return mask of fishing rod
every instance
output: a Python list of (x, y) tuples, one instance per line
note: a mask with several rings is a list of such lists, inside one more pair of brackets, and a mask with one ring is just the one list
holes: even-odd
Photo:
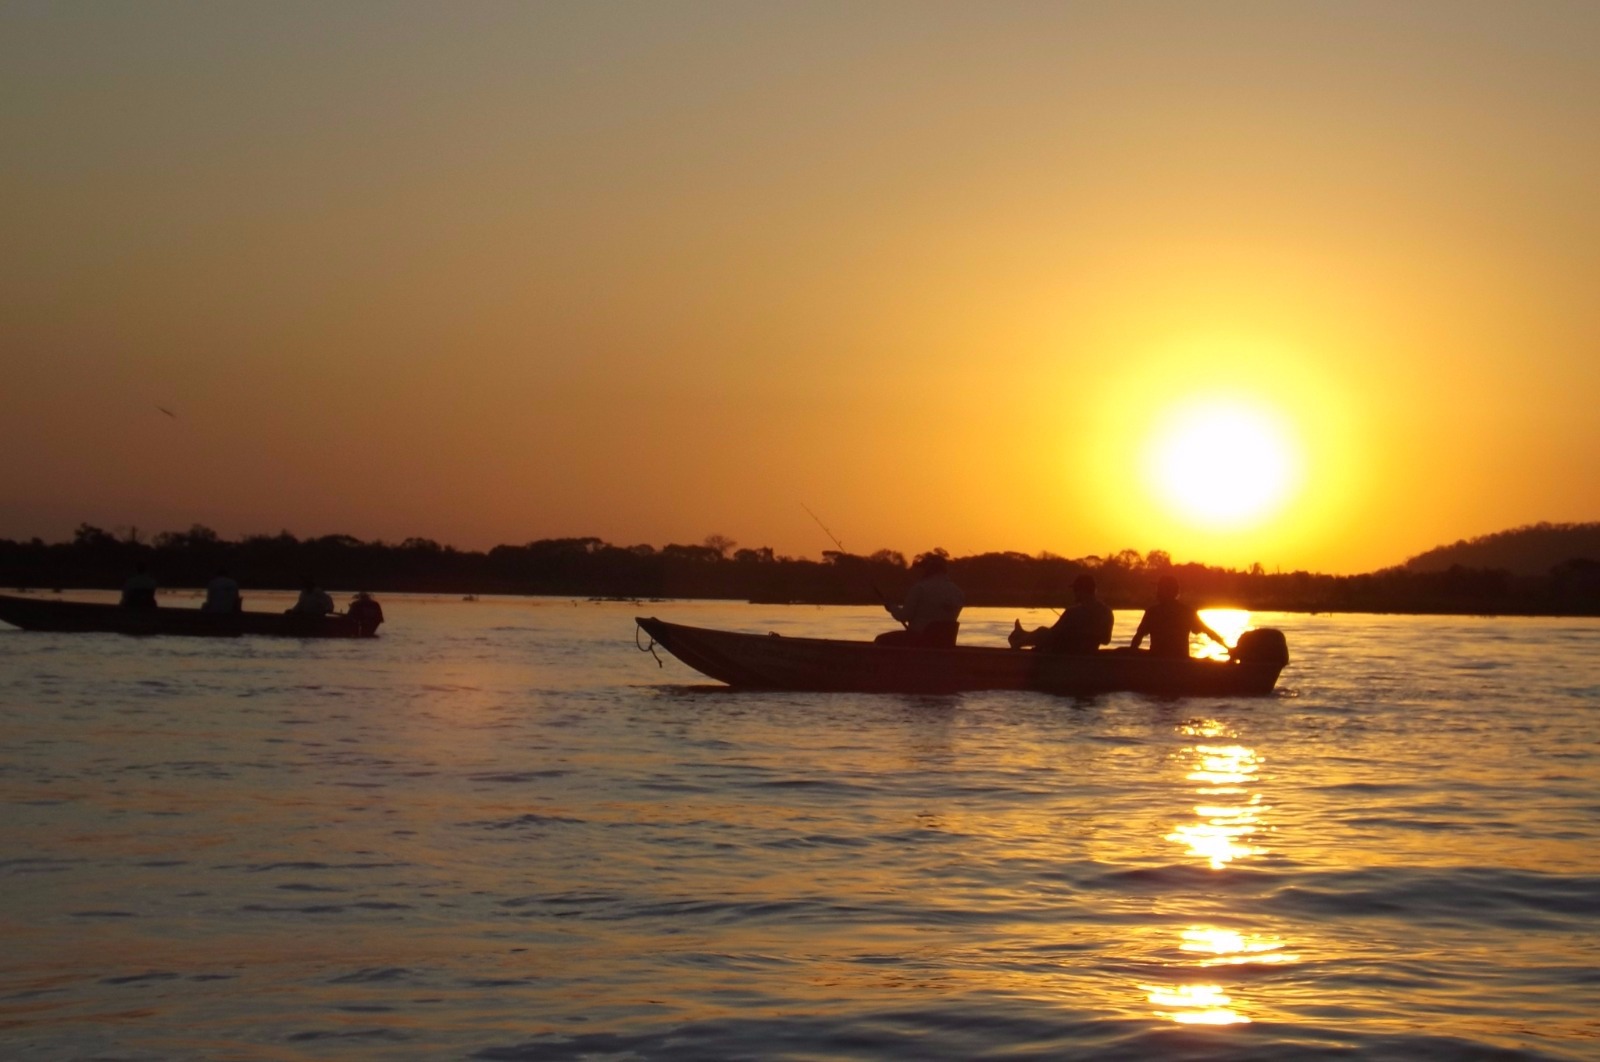
[(842, 543), (811, 509), (802, 502), (801, 506), (836, 545), (841, 554), (848, 552)]
[[(842, 542), (805, 503), (801, 502), (801, 506), (836, 545), (841, 555), (849, 554)], [(869, 584), (886, 609), (890, 609), (893, 614), (889, 601), (875, 582), (869, 581)], [(909, 623), (905, 620), (901, 619), (902, 626), (909, 628)]]

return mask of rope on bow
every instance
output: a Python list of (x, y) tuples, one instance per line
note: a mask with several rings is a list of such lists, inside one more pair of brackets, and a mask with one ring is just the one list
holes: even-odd
[(642, 629), (636, 622), (635, 640), (636, 648), (642, 652), (649, 652), (656, 661), (659, 667), (664, 668), (664, 663), (655, 651), (655, 641), (651, 637), (647, 645), (640, 645), (638, 636)]

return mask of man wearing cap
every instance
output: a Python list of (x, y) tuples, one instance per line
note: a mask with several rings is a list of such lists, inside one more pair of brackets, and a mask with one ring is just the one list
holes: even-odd
[(1073, 582), (1074, 604), (1065, 610), (1052, 627), (1025, 631), (1017, 620), (1007, 642), (1014, 648), (1033, 646), (1042, 651), (1066, 653), (1091, 653), (1111, 641), (1114, 619), (1113, 611), (1096, 597), (1096, 583), (1091, 575), (1083, 572)]
[(385, 621), (382, 609), (378, 602), (364, 590), (356, 594), (347, 608), (347, 615), (355, 621), (362, 637), (369, 637), (375, 634), (377, 627)]

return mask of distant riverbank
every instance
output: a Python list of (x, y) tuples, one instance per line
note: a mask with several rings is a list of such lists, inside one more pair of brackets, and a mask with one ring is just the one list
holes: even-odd
[[(468, 552), (419, 538), (390, 544), (337, 535), (303, 540), (287, 533), (226, 541), (202, 526), (145, 540), (84, 525), (69, 543), (0, 541), (0, 587), (35, 590), (116, 588), (142, 563), (165, 589), (199, 588), (225, 568), (246, 588), (289, 590), (310, 578), (329, 590), (467, 595), (508, 594), (624, 599), (689, 598), (799, 604), (875, 604), (900, 598), (912, 581), (908, 557), (885, 549), (867, 556), (829, 550), (818, 560), (776, 556), (771, 549), (742, 549), (715, 537), (703, 545), (616, 546), (595, 538), (551, 539)], [(974, 607), (1059, 608), (1069, 599), (1071, 582), (1082, 573), (1095, 577), (1101, 597), (1114, 608), (1138, 608), (1150, 601), (1155, 579), (1170, 574), (1179, 580), (1186, 598), (1198, 607), (1240, 607), (1258, 611), (1478, 615), (1600, 615), (1600, 563), (1573, 557), (1536, 576), (1459, 565), (1433, 572), (1400, 567), (1356, 575), (1228, 569), (1193, 563), (1174, 564), (1166, 553), (1126, 550), (1113, 555), (1077, 558), (1004, 552), (948, 557), (950, 572)]]

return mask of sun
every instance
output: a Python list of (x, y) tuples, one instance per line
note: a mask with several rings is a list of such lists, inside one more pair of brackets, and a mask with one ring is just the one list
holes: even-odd
[(1301, 462), (1290, 426), (1263, 405), (1243, 399), (1207, 397), (1193, 399), (1169, 410), (1159, 421), (1146, 454), (1146, 473), (1151, 490), (1164, 505), (1190, 524), (1211, 529), (1236, 529), (1262, 523), (1286, 506), (1297, 484)]

